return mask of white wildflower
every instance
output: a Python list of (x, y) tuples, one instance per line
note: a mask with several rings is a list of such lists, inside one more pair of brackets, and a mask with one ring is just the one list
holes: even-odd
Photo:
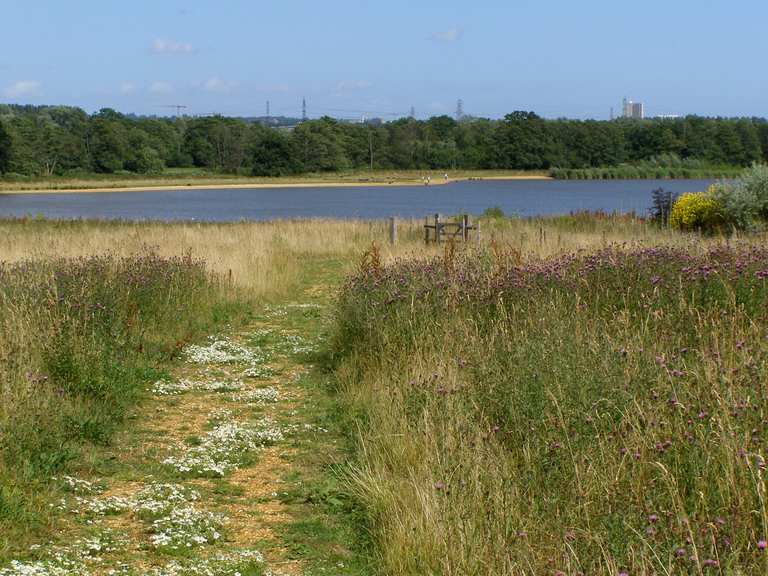
[(186, 379), (182, 379), (174, 382), (170, 382), (165, 380), (160, 380), (154, 383), (151, 391), (155, 394), (162, 396), (176, 395), (194, 391), (212, 392), (216, 392), (220, 393), (238, 391), (242, 388), (242, 384), (238, 381), (221, 381), (217, 380), (209, 381), (198, 381)]
[(168, 515), (157, 519), (152, 524), (153, 533), (149, 540), (155, 548), (165, 548), (176, 550), (214, 543), (222, 537), (220, 531), (226, 519), (222, 514), (199, 510), (191, 506), (172, 509)]
[[(146, 576), (235, 576), (255, 564), (264, 564), (264, 557), (259, 551), (246, 549), (220, 553), (204, 559), (196, 558), (173, 560), (161, 568), (152, 568)], [(269, 571), (265, 571), (265, 576), (273, 574)]]
[(254, 365), (244, 370), (240, 377), (245, 378), (265, 379), (273, 377), (276, 373), (275, 370), (268, 366), (260, 365)]
[(232, 401), (239, 402), (250, 404), (262, 404), (270, 402), (276, 402), (279, 397), (278, 389), (271, 387), (260, 388), (242, 391), (232, 396)]
[(189, 362), (200, 364), (221, 364), (240, 363), (253, 365), (262, 363), (268, 358), (264, 351), (257, 349), (248, 348), (225, 337), (211, 337), (211, 342), (208, 346), (192, 345), (186, 347), (183, 352)]
[(225, 419), (212, 430), (203, 436), (199, 445), (186, 448), (180, 456), (171, 456), (163, 460), (163, 464), (173, 467), (178, 473), (207, 476), (222, 476), (231, 470), (237, 469), (248, 454), (266, 445), (283, 439), (282, 431), (271, 419), (265, 418), (254, 423), (244, 423)]

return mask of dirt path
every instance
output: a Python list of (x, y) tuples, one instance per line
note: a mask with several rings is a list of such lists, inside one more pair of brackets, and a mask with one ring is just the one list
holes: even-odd
[(98, 453), (73, 477), (59, 478), (64, 493), (58, 504), (64, 515), (56, 541), (36, 546), (31, 552), (33, 558), (0, 570), (0, 576), (64, 574), (82, 575), (121, 574), (162, 576), (191, 575), (290, 576), (323, 572), (331, 565), (337, 574), (357, 574), (346, 542), (349, 535), (342, 527), (328, 530), (336, 521), (326, 510), (340, 501), (332, 486), (317, 490), (310, 487), (329, 482), (324, 470), (339, 460), (338, 433), (317, 423), (324, 400), (317, 383), (318, 373), (312, 362), (321, 329), (322, 307), (315, 303), (290, 303), (262, 310), (243, 330), (217, 335), (183, 350), (183, 362), (151, 387), (151, 397), (111, 445)]

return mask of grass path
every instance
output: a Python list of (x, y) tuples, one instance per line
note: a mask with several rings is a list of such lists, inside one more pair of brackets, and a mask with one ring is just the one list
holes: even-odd
[(257, 311), (247, 325), (183, 350), (179, 362), (150, 390), (150, 396), (110, 446), (93, 451), (71, 476), (60, 478), (62, 496), (55, 504), (62, 512), (55, 540), (34, 546), (27, 557), (0, 571), (0, 576), (64, 574), (195, 575), (258, 575), (365, 574), (366, 564), (360, 552), (354, 509), (342, 488), (338, 473), (345, 459), (344, 441), (322, 367), (313, 363), (320, 345), (327, 289), (308, 290), (300, 301), (286, 302)]

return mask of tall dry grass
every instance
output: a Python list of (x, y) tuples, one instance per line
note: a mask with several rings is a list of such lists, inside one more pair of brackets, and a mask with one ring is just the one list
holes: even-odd
[[(439, 259), (398, 261), (386, 267), (370, 256), (342, 292), (336, 319), (335, 346), (342, 397), (357, 433), (359, 459), (350, 483), (367, 510), (382, 573), (402, 575), (439, 574), (535, 575), (620, 574), (768, 574), (768, 514), (766, 504), (768, 442), (767, 343), (768, 251), (754, 244), (690, 237), (654, 236), (664, 247), (617, 246), (542, 260), (518, 251), (514, 243), (464, 253), (448, 250)], [(560, 221), (546, 231), (562, 230)]]
[[(194, 257), (203, 259), (211, 270), (232, 280), (250, 295), (259, 298), (283, 295), (300, 281), (306, 262), (337, 258), (350, 269), (361, 253), (376, 242), (386, 260), (406, 255), (440, 253), (445, 247), (424, 246), (423, 220), (401, 220), (398, 224), (398, 244), (392, 248), (388, 242), (388, 223), (384, 221), (340, 220), (323, 219), (233, 223), (65, 221), (61, 222), (29, 219), (0, 220), (0, 261), (12, 262), (31, 258), (76, 257), (107, 253), (129, 255), (150, 247), (166, 257), (189, 252)], [(657, 230), (640, 219), (578, 215), (559, 218), (525, 220), (509, 219), (483, 219), (481, 230), (483, 242), (514, 247), (522, 253), (544, 256), (566, 251), (594, 249), (614, 243), (681, 243), (681, 235)]]

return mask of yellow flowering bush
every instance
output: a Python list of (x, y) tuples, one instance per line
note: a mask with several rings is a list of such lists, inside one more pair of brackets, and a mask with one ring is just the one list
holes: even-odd
[(683, 193), (673, 204), (670, 216), (670, 226), (682, 230), (699, 230), (707, 231), (716, 227), (722, 223), (722, 213), (720, 204), (713, 194), (703, 192)]

